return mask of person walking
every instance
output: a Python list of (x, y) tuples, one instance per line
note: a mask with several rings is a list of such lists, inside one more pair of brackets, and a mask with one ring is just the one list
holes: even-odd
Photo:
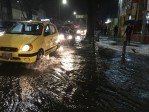
[(116, 37), (118, 33), (118, 26), (116, 24), (114, 27), (114, 37)]
[(133, 29), (133, 26), (129, 23), (127, 26), (126, 31), (125, 29), (126, 38), (126, 42), (129, 43), (130, 43), (132, 33)]

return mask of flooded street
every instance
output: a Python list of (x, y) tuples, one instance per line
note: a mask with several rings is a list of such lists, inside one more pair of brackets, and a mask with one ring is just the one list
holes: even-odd
[[(34, 64), (8, 63), (0, 63), (0, 108), (1, 112), (148, 112), (147, 104), (149, 103), (149, 85), (148, 75), (149, 71), (148, 67), (142, 67), (147, 65), (148, 57), (144, 56), (143, 60), (137, 56), (132, 54), (128, 56), (128, 60), (126, 65), (121, 65), (120, 60), (121, 51), (116, 52), (110, 49), (107, 49), (100, 47), (98, 51), (99, 53), (96, 60), (91, 46), (92, 45), (88, 45), (86, 41), (81, 41), (80, 37), (76, 37), (75, 45), (68, 44), (59, 48), (56, 55), (51, 57), (47, 56), (43, 58), (41, 62), (36, 65)], [(95, 69), (97, 65), (98, 70)]]

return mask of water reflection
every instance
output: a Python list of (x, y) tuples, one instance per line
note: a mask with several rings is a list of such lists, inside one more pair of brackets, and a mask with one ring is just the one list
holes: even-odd
[[(74, 39), (78, 42), (80, 42), (82, 40), (81, 37), (81, 36), (76, 36), (76, 39)], [(82, 37), (82, 38), (83, 38), (84, 37)]]
[(74, 60), (72, 55), (71, 55), (69, 56), (62, 57), (61, 62), (63, 66), (61, 67), (64, 69), (68, 71), (74, 70), (72, 69), (74, 68), (73, 65)]
[(31, 97), (32, 92), (33, 94), (33, 88), (30, 83), (28, 79), (26, 78), (28, 77), (21, 77), (19, 82), (21, 82), (19, 84), (21, 88), (22, 93), (21, 91), (21, 97), (23, 101), (26, 101), (26, 99), (30, 99)]
[[(0, 79), (4, 79), (4, 75), (7, 77), (7, 75), (13, 75), (14, 79), (13, 84), (16, 85), (12, 88), (8, 86), (11, 81), (12, 83), (12, 79), (9, 78), (5, 78), (5, 80), (1, 80), (1, 82), (6, 82), (0, 86), (9, 90), (7, 91), (13, 91), (14, 88), (16, 88), (19, 101), (15, 102), (7, 103), (7, 104), (2, 102), (0, 106), (8, 105), (7, 106), (7, 107), (11, 107), (11, 105), (14, 107), (6, 112), (10, 112), (14, 109), (19, 108), (18, 110), (23, 112), (32, 111), (37, 111), (41, 112), (44, 111), (49, 112), (48, 108), (55, 110), (60, 107), (56, 105), (61, 104), (67, 100), (71, 101), (74, 95), (78, 88), (76, 85), (75, 79), (76, 81), (78, 76), (74, 73), (74, 72), (82, 68), (80, 64), (83, 61), (85, 61), (82, 56), (78, 56), (75, 51), (75, 47), (73, 46), (61, 46), (57, 51), (57, 55), (55, 56), (44, 56), (40, 63), (34, 64), (12, 64), (14, 63), (6, 64), (0, 64), (0, 75), (1, 75)], [(8, 97), (16, 98), (12, 93), (10, 94), (6, 94), (7, 98)], [(8, 109), (3, 108), (1, 111), (5, 111)], [(9, 102), (9, 99), (5, 99), (6, 102)], [(3, 89), (1, 89), (1, 91), (6, 91)], [(1, 97), (2, 100), (5, 97)], [(2, 92), (3, 96), (5, 93)], [(80, 40), (80, 38), (77, 39)], [(16, 93), (16, 91), (13, 92)]]

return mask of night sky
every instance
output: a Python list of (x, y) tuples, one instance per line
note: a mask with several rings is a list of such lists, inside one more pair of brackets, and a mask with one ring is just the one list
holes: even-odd
[[(64, 18), (68, 18), (73, 16), (73, 11), (76, 11), (78, 15), (79, 14), (87, 14), (88, 8), (87, 1), (89, 0), (67, 0), (68, 2), (68, 4), (67, 5), (63, 5), (62, 2), (62, 0), (45, 0), (43, 7), (47, 10), (47, 16), (50, 17), (58, 17), (59, 15), (59, 11), (60, 13), (60, 16)], [(97, 17), (102, 19), (109, 18), (110, 18), (117, 15), (118, 5), (118, 0), (93, 0), (91, 1), (96, 1), (96, 10), (95, 10)], [(59, 10), (60, 8), (60, 11)]]
[(118, 12), (118, 1), (120, 0), (97, 0), (99, 1), (97, 14), (99, 18), (104, 18), (102, 19), (107, 18), (111, 18), (117, 16)]
[(45, 1), (44, 6), (47, 6), (45, 7), (44, 7), (47, 11), (48, 16), (51, 17), (55, 17), (59, 15), (59, 8), (60, 10), (60, 15), (65, 17), (72, 16), (73, 16), (73, 11), (76, 11), (78, 15), (79, 14), (86, 14), (87, 12), (87, 0), (67, 0), (68, 2), (68, 4), (64, 5), (62, 4), (62, 0), (50, 0), (46, 2)]

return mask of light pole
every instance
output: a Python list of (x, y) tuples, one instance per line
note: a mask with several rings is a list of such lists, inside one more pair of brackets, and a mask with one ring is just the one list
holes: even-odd
[(77, 14), (75, 10), (73, 13), (75, 16)]

